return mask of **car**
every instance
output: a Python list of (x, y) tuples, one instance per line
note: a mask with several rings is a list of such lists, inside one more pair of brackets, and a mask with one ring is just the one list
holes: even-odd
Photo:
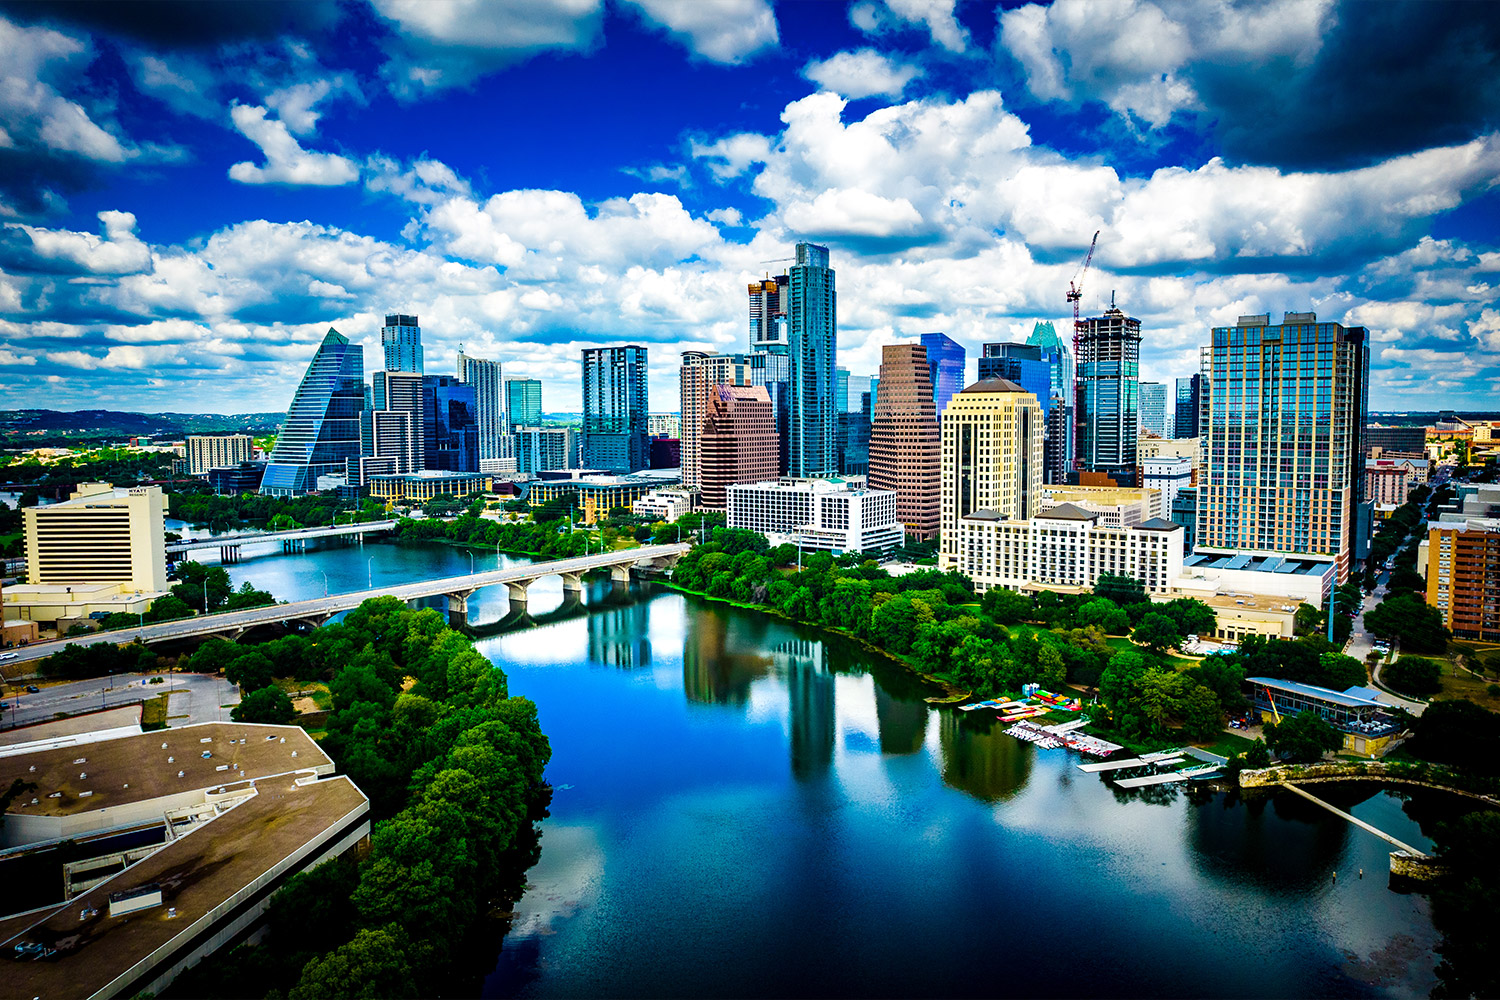
[(18, 658), (19, 654), (14, 652), (9, 652), (7, 653), (0, 654), (0, 660), (13, 660)]
[(28, 685), (25, 690), (29, 693), (39, 693), (40, 689), (37, 685)]

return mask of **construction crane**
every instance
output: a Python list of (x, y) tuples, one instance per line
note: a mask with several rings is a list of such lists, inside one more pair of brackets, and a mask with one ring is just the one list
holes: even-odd
[(795, 256), (786, 258), (781, 258), (761, 261), (762, 264), (792, 261), (796, 260)]
[(1088, 251), (1082, 266), (1069, 283), (1069, 288), (1066, 298), (1072, 304), (1075, 339), (1080, 331), (1080, 306), (1084, 280), (1089, 269), (1100, 231), (1096, 231), (1093, 237)]

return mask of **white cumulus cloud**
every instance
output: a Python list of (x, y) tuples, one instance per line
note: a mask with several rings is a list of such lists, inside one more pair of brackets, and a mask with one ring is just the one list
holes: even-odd
[(885, 96), (899, 100), (909, 83), (923, 74), (922, 69), (914, 64), (896, 61), (881, 53), (869, 48), (840, 52), (825, 60), (809, 62), (802, 71), (803, 76), (817, 84), (822, 88), (852, 99), (876, 96)]
[(231, 117), (236, 129), (259, 147), (266, 158), (266, 164), (257, 165), (247, 161), (233, 164), (228, 171), (230, 179), (247, 184), (268, 184), (272, 183), (319, 186), (337, 186), (351, 183), (358, 178), (359, 168), (352, 160), (337, 154), (305, 150), (292, 135), (284, 122), (268, 118), (266, 108), (252, 105), (235, 105), (231, 110)]
[(658, 25), (683, 42), (690, 52), (709, 61), (724, 64), (740, 64), (761, 51), (778, 45), (779, 37), (774, 12), (765, 0), (622, 0), (627, 4), (636, 8), (647, 22)]

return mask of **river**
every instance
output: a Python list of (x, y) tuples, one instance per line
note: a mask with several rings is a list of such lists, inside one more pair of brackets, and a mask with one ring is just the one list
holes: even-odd
[[(1041, 751), (1002, 734), (992, 722), (929, 706), (905, 671), (835, 636), (648, 586), (619, 596), (605, 583), (589, 587), (588, 607), (573, 617), (480, 640), (479, 648), (509, 675), (511, 692), (535, 700), (554, 752), (547, 774), (555, 789), (539, 860), (483, 992), (489, 997), (656, 996), (1425, 996), (1433, 984), (1435, 934), (1425, 897), (1393, 891), (1388, 885), (1388, 845), (1286, 792), (1248, 799), (1198, 786), (1119, 791), (1066, 751)], [(372, 544), (254, 557), (229, 567), (231, 575), (289, 600), (463, 571), (472, 555), (452, 547)], [(1459, 808), (1436, 792), (1414, 796), (1355, 784), (1319, 787), (1319, 795), (1424, 850), (1434, 823)], [(503, 587), (471, 600), (470, 621), (496, 621), (507, 611)], [(531, 613), (547, 613), (562, 600), (560, 580), (545, 578), (532, 587)], [(493, 566), (507, 557), (475, 551), (476, 567)]]

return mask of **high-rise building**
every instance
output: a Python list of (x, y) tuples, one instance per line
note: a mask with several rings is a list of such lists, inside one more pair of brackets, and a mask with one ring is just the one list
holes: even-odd
[(1166, 387), (1164, 383), (1148, 382), (1139, 382), (1139, 431), (1151, 433), (1159, 438), (1166, 438), (1170, 436), (1167, 432), (1168, 421)]
[(897, 498), (897, 515), (911, 538), (929, 540), (937, 531), (940, 511), (940, 446), (939, 427), (934, 408), (930, 366), (925, 347), (919, 344), (899, 344), (883, 346), (880, 378), (882, 387), (871, 422), (869, 453), (869, 480), (871, 488), (895, 491)]
[(480, 470), (495, 473), (514, 470), (514, 441), (506, 406), (506, 391), (500, 362), (482, 359), (466, 355), (461, 346), (457, 356), (457, 373), (459, 381), (473, 387), (475, 395), (475, 418), (477, 423)]
[(1074, 390), (1074, 367), (1071, 352), (1057, 332), (1051, 321), (1037, 321), (1025, 344), (1040, 348), (1044, 359), (1052, 366), (1052, 380), (1051, 395), (1071, 401)]
[(769, 276), (760, 281), (750, 283), (748, 287), (749, 309), (749, 347), (752, 352), (788, 353), (790, 344), (787, 327), (786, 297), (790, 280), (788, 275), (784, 274), (775, 277)]
[(384, 369), (388, 371), (402, 371), (420, 374), (424, 373), (423, 353), (417, 315), (387, 314), (381, 332), (382, 345), (384, 354)]
[(426, 470), (461, 472), (479, 472), (479, 430), (475, 387), (460, 381), (456, 376), (427, 375), (422, 378), (422, 430)]
[(662, 438), (681, 439), (682, 425), (680, 413), (651, 413), (648, 418), (648, 435), (653, 438)]
[(516, 449), (517, 471), (533, 473), (551, 470), (566, 470), (579, 468), (577, 434), (569, 427), (520, 427), (516, 433)]
[(331, 327), (322, 341), (296, 391), (267, 466), (260, 492), (266, 495), (289, 496), (314, 492), (319, 475), (346, 474), (349, 459), (358, 459), (361, 450), (360, 417), (365, 407), (362, 347), (353, 344)]
[(582, 397), (583, 401), (582, 449), (585, 466), (622, 474), (635, 472), (649, 467), (647, 349), (636, 345), (583, 349)]
[(1358, 556), (1357, 510), (1363, 493), (1362, 433), (1365, 423), (1368, 378), (1369, 338), (1365, 328), (1318, 322), (1314, 313), (1287, 313), (1281, 325), (1271, 325), (1269, 315), (1241, 316), (1236, 326), (1212, 329), (1212, 345), (1202, 350), (1205, 409), (1196, 539), (1198, 550), (1321, 556), (1336, 562), (1339, 582), (1347, 578)]
[(1072, 410), (1065, 396), (1058, 395), (1061, 373), (1069, 367), (1056, 348), (1036, 344), (986, 343), (978, 362), (980, 380), (1005, 379), (1016, 383), (1036, 397), (1043, 414), (1044, 434), (1043, 481), (1050, 484), (1066, 483), (1070, 469), (1068, 458), (1073, 431), (1071, 416)]
[(1500, 519), (1476, 517), (1457, 521), (1446, 520), (1429, 523), (1427, 538), (1422, 547), (1425, 558), (1426, 602), (1443, 616), (1444, 624), (1456, 636), (1492, 642), (1500, 641)]
[(1048, 364), (1051, 378), (1051, 402), (1045, 406), (1048, 426), (1045, 448), (1045, 482), (1065, 483), (1074, 466), (1075, 450), (1075, 374), (1073, 356), (1050, 321), (1037, 321), (1026, 343), (1040, 349), (1042, 360)]
[(1124, 487), (1136, 485), (1137, 445), (1139, 425), (1139, 348), (1142, 337), (1140, 320), (1127, 316), (1113, 305), (1104, 315), (1081, 320), (1077, 335), (1077, 372), (1075, 414), (1077, 471), (1105, 475)]
[(835, 371), (835, 413), (841, 413), (848, 412), (849, 406), (850, 374), (847, 368), (837, 367)]
[(532, 379), (506, 378), (504, 382), (506, 401), (506, 410), (511, 428), (540, 426), (542, 419), (542, 388), (540, 380)]
[(779, 460), (773, 405), (764, 386), (716, 384), (708, 388), (700, 441), (700, 505), (706, 509), (724, 510), (727, 487), (740, 483), (757, 483), (775, 479)]
[(1003, 518), (1021, 520), (1031, 518), (1040, 508), (1042, 497), (1043, 427), (1042, 410), (1034, 394), (1011, 380), (995, 379), (976, 382), (953, 396), (942, 423), (940, 568), (957, 566), (960, 522), (975, 511), (990, 511)]
[[(768, 354), (716, 354), (698, 351), (683, 352), (680, 370), (680, 396), (681, 418), (679, 435), (683, 487), (689, 490), (701, 489), (701, 473), (700, 444), (710, 396), (714, 388), (721, 385), (740, 386), (765, 385)], [(773, 443), (777, 443), (775, 437), (775, 405), (768, 392), (767, 400), (772, 407)], [(779, 443), (777, 449), (779, 473)]]
[(1180, 439), (1185, 438), (1193, 438), (1198, 436), (1201, 413), (1203, 380), (1201, 374), (1196, 373), (1188, 378), (1178, 378), (1175, 383), (1175, 403), (1172, 426), (1172, 437)]
[(920, 334), (920, 343), (926, 350), (934, 396), (935, 412), (940, 423), (942, 413), (953, 395), (963, 388), (966, 362), (966, 352), (962, 345), (940, 332)]
[(159, 486), (116, 488), (107, 483), (81, 483), (67, 501), (22, 509), (29, 583), (38, 585), (117, 584), (145, 592), (159, 592), (168, 589), (164, 534), (165, 498)]
[(873, 408), (873, 384), (876, 380), (870, 376), (851, 375), (848, 380), (848, 388), (846, 412), (860, 412), (869, 407)]
[(797, 243), (795, 251), (796, 263), (790, 268), (785, 302), (790, 362), (789, 474), (800, 477), (832, 475), (837, 471), (834, 371), (837, 346), (835, 272), (829, 265), (828, 248), (810, 243)]
[(188, 475), (206, 475), (210, 469), (227, 467), (251, 460), (253, 449), (251, 436), (244, 434), (224, 434), (220, 435), (188, 435), (185, 440)]

